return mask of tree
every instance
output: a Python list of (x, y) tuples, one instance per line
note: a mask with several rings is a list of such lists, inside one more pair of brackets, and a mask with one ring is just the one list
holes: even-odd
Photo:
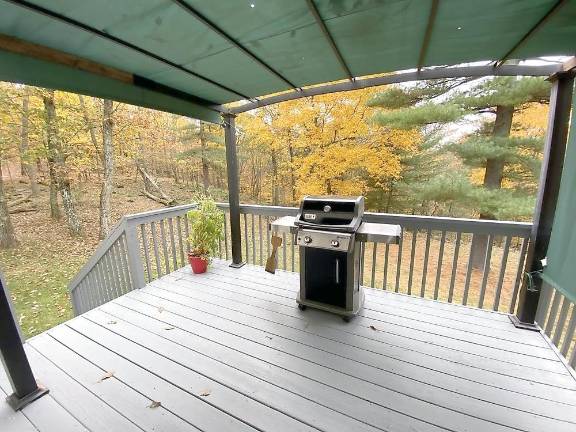
[[(75, 209), (72, 196), (70, 179), (63, 150), (59, 141), (57, 119), (54, 96), (54, 90), (45, 90), (43, 97), (43, 101), (45, 110), (46, 130), (46, 139), (49, 158), (49, 163), (51, 166), (51, 186), (56, 188), (59, 192), (62, 200), (66, 220), (69, 230), (72, 235), (79, 235), (81, 232), (81, 225)], [(52, 196), (52, 188), (50, 197), (51, 207), (56, 198)]]
[[(531, 216), (533, 209), (533, 198), (518, 180), (522, 177), (534, 177), (538, 171), (542, 137), (511, 137), (513, 117), (532, 103), (546, 104), (549, 97), (550, 83), (538, 78), (497, 77), (460, 91), (453, 91), (457, 86), (449, 86), (447, 90), (437, 83), (412, 88), (396, 88), (383, 93), (371, 101), (371, 106), (378, 106), (388, 109), (377, 114), (373, 119), (379, 124), (404, 130), (425, 128), (433, 124), (443, 124), (459, 121), (472, 115), (494, 115), (493, 120), (485, 120), (481, 128), (458, 142), (443, 145), (457, 156), (468, 170), (481, 169), (483, 173), (481, 184), (473, 186), (462, 184), (455, 190), (462, 195), (457, 198), (479, 214), (480, 219), (494, 219), (503, 218), (519, 219)], [(487, 235), (476, 235), (474, 239), (472, 264), (477, 268), (483, 268), (487, 242)], [(433, 101), (439, 96), (443, 96), (441, 102)], [(507, 177), (516, 179), (505, 184)]]
[(34, 159), (30, 155), (29, 137), (30, 133), (29, 121), (30, 115), (30, 88), (26, 85), (23, 89), (22, 100), (21, 123), (21, 139), (19, 149), (22, 169), (29, 179), (32, 196), (37, 196), (39, 192), (39, 188), (37, 178), (37, 170)]
[(0, 249), (6, 249), (15, 247), (18, 243), (16, 237), (14, 229), (10, 216), (8, 208), (7, 201), (4, 190), (4, 184), (1, 159), (0, 158)]
[(101, 239), (105, 238), (109, 233), (110, 227), (110, 203), (113, 185), (114, 165), (113, 138), (113, 104), (111, 100), (105, 99), (103, 103), (102, 138), (102, 154), (103, 176), (100, 197), (100, 233), (99, 235)]
[(199, 163), (200, 175), (204, 194), (208, 194), (209, 189), (212, 185), (211, 172), (215, 180), (225, 175), (225, 152), (221, 128), (218, 126), (195, 120), (191, 120), (181, 128), (182, 133), (181, 140), (186, 145), (187, 149), (177, 154), (177, 160), (189, 163)]

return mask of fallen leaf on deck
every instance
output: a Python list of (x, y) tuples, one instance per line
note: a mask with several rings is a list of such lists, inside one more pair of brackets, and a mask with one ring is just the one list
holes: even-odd
[(162, 405), (161, 402), (157, 401), (152, 401), (150, 405), (149, 404), (148, 408), (152, 409), (160, 407)]
[(272, 340), (272, 337), (270, 336), (265, 336), (267, 339)]
[(369, 327), (370, 329), (375, 331), (379, 331), (380, 330), (375, 327), (376, 326), (370, 325)]
[(108, 321), (107, 325), (108, 324), (110, 325), (117, 324), (117, 321)]
[(105, 372), (107, 373), (103, 375), (98, 382), (101, 382), (110, 378), (113, 377), (115, 373), (112, 371), (108, 371), (110, 372)]
[(201, 396), (205, 397), (210, 395), (211, 394), (211, 390), (209, 389), (205, 389), (200, 392), (200, 396)]
[(159, 313), (162, 313), (164, 311), (164, 307), (160, 307), (162, 306), (158, 307), (158, 309), (157, 309)]
[(167, 330), (172, 330), (176, 328), (174, 327), (167, 327), (163, 329)]

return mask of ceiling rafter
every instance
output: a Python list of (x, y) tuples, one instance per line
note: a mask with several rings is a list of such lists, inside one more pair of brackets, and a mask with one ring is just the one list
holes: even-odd
[(272, 67), (245, 47), (210, 20), (195, 9), (183, 0), (171, 0), (180, 6), (196, 19), (217, 34), (254, 61), (256, 63), (281, 80), (286, 84), (293, 88), (299, 88), (297, 86)]
[(313, 0), (306, 0), (308, 7), (316, 22), (330, 46), (341, 67), (349, 79), (353, 80), (354, 78), (349, 68), (336, 44), (332, 36), (326, 26), (324, 21), (320, 15), (318, 10)]
[(202, 75), (197, 73), (192, 70), (173, 62), (145, 49), (119, 38), (99, 30), (88, 25), (70, 18), (63, 15), (40, 6), (36, 5), (24, 0), (4, 0), (19, 6), (60, 21), (106, 40), (110, 41), (155, 60), (186, 73), (202, 80), (244, 99), (251, 99), (250, 97)]
[(508, 52), (495, 63), (498, 68), (508, 59), (528, 40), (536, 33), (541, 29), (543, 25), (559, 11), (570, 0), (558, 0), (546, 14), (524, 35)]
[(236, 114), (291, 100), (339, 92), (349, 91), (384, 85), (421, 80), (455, 78), (497, 76), (549, 76), (563, 69), (563, 65), (553, 65), (534, 66), (514, 65), (507, 65), (497, 68), (493, 65), (481, 66), (464, 66), (431, 68), (418, 71), (393, 74), (355, 80), (312, 87), (304, 88), (297, 92), (293, 91), (263, 98), (258, 101), (230, 108), (225, 106), (218, 107), (221, 111)]
[(439, 0), (431, 0), (431, 6), (427, 24), (423, 40), (418, 59), (417, 68), (420, 71), (424, 65), (429, 47), (432, 34), (438, 10), (439, 4)]

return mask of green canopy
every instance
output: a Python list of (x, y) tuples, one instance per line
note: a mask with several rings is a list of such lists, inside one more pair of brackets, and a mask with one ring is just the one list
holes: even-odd
[(576, 127), (576, 94), (573, 101), (570, 136), (568, 140), (560, 189), (547, 257), (547, 264), (543, 273), (544, 280), (560, 291), (572, 301), (576, 303)]
[[(434, 65), (449, 65), (482, 60), (498, 61), (548, 55), (570, 55), (576, 53), (576, 0), (187, 0), (0, 0), (0, 79), (21, 82), (97, 95), (214, 121), (218, 118), (218, 105), (337, 80)], [(105, 71), (79, 66), (83, 59), (125, 73), (127, 78), (119, 84)], [(81, 60), (63, 62), (58, 53), (76, 56)], [(14, 48), (14, 40), (34, 44), (31, 48)]]

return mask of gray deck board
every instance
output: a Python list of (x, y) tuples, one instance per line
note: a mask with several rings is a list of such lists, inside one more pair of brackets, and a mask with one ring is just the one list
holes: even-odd
[[(282, 270), (271, 276), (255, 265), (232, 270), (225, 261), (215, 260), (207, 275), (193, 275), (188, 268), (181, 269), (31, 339), (25, 346), (38, 380), (51, 389), (50, 394), (16, 414), (10, 411), (5, 403), (0, 404), (0, 430), (5, 431), (244, 431), (406, 431), (527, 432), (576, 430), (576, 380), (541, 334), (515, 329), (507, 315), (371, 289), (366, 289), (366, 304), (360, 315), (349, 323), (327, 313), (309, 309), (303, 312), (294, 307), (299, 276)], [(9, 393), (7, 378), (0, 370), (0, 397)], [(106, 372), (114, 372), (110, 378), (100, 381)], [(151, 409), (153, 401), (162, 403)]]

